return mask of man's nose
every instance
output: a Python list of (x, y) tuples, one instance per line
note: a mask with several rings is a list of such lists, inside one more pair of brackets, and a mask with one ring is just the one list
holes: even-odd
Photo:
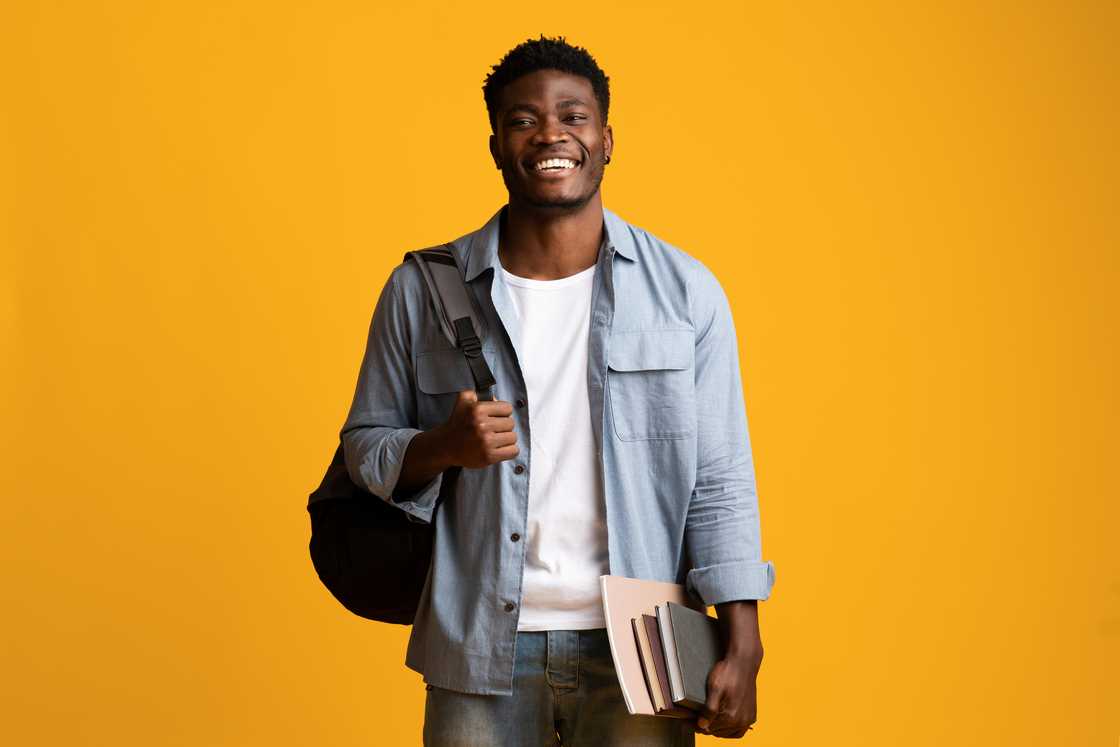
[(557, 142), (563, 142), (567, 140), (568, 136), (561, 123), (558, 119), (547, 118), (542, 121), (533, 138), (536, 143), (543, 144), (549, 144)]

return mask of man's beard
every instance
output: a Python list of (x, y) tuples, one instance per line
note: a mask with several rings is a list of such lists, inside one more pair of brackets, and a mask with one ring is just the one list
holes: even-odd
[(503, 180), (511, 195), (517, 194), (518, 199), (525, 204), (535, 208), (556, 210), (562, 212), (575, 211), (585, 206), (595, 195), (598, 191), (605, 171), (600, 167), (592, 174), (593, 184), (586, 194), (574, 197), (569, 197), (545, 200), (536, 199), (529, 194), (518, 194), (510, 188), (511, 180), (505, 168), (502, 170)]

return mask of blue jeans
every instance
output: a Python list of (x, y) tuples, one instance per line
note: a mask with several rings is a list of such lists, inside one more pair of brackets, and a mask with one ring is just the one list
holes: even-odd
[(581, 747), (599, 746), (638, 747), (693, 747), (695, 743), (695, 720), (628, 714), (617, 679), (605, 628), (596, 629), (519, 632), (516, 637), (513, 691), (511, 696), (467, 694), (428, 685), (422, 743), (429, 747)]

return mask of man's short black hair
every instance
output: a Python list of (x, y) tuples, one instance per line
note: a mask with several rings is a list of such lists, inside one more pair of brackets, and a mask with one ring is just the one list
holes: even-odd
[(586, 78), (591, 84), (601, 110), (603, 124), (606, 124), (610, 98), (609, 80), (587, 49), (569, 44), (564, 37), (547, 38), (542, 34), (539, 39), (529, 39), (510, 50), (491, 71), (486, 77), (483, 87), (484, 97), (492, 129), (496, 130), (496, 117), (500, 95), (505, 86), (525, 75), (544, 69), (552, 69)]

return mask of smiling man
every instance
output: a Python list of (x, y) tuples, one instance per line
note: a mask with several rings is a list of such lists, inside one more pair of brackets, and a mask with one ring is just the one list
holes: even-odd
[[(484, 317), (483, 352), (494, 373), (496, 400), (480, 402), (461, 354), (442, 337), (417, 268), (410, 262), (396, 267), (377, 301), (354, 401), (341, 434), (350, 476), (418, 521), (436, 523), (432, 564), (413, 625), (406, 661), (428, 684), (423, 739), (429, 745), (692, 745), (697, 732), (740, 738), (756, 719), (756, 678), (762, 659), (757, 602), (770, 596), (774, 565), (761, 559), (759, 516), (734, 327), (727, 298), (717, 280), (699, 261), (603, 208), (600, 185), (614, 148), (608, 79), (587, 50), (543, 37), (516, 46), (492, 69), (483, 87), (492, 130), (488, 148), (508, 190), (508, 202), (482, 228), (451, 243)], [(706, 709), (695, 719), (629, 715), (614, 672), (599, 593), (600, 574), (685, 583), (689, 593), (716, 610), (727, 650), (709, 675)], [(461, 467), (454, 485), (443, 485), (445, 471)]]

